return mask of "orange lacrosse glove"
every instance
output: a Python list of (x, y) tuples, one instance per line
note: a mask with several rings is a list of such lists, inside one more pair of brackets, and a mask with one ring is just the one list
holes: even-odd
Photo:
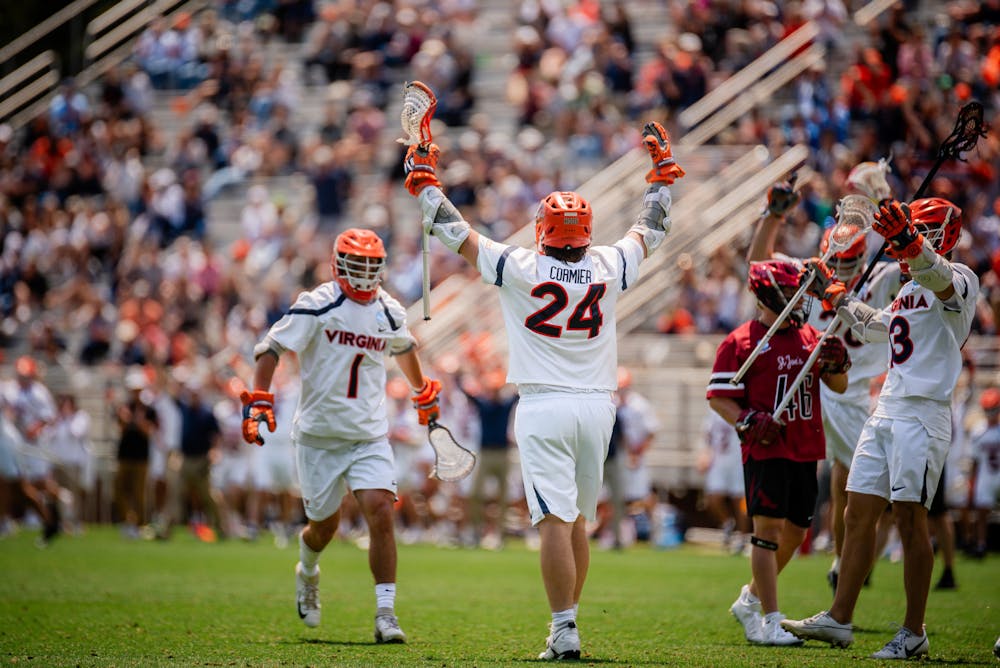
[(843, 282), (838, 280), (833, 272), (820, 258), (814, 257), (806, 261), (799, 277), (800, 283), (809, 279), (811, 269), (815, 270), (812, 274), (812, 279), (806, 289), (807, 294), (821, 300), (825, 311), (834, 311), (846, 292), (846, 287)]
[(436, 168), (441, 152), (439, 147), (433, 143), (428, 146), (411, 146), (408, 150), (404, 162), (404, 170), (407, 175), (405, 181), (405, 186), (411, 195), (416, 196), (427, 186), (434, 186), (441, 187), (441, 183), (436, 175)]
[(250, 444), (264, 445), (264, 441), (260, 433), (260, 422), (266, 421), (268, 428), (273, 433), (276, 429), (276, 425), (273, 407), (274, 395), (268, 392), (257, 390), (250, 392), (244, 390), (239, 396), (243, 405), (243, 413), (242, 434), (245, 441)]
[(442, 386), (440, 381), (424, 377), (424, 383), (420, 390), (416, 391), (411, 400), (418, 413), (418, 420), (421, 425), (428, 425), (431, 420), (436, 421), (439, 416), (438, 396)]
[(684, 176), (685, 172), (673, 159), (669, 136), (666, 131), (660, 123), (654, 121), (646, 124), (643, 129), (642, 140), (653, 162), (653, 168), (646, 174), (646, 181), (650, 183), (658, 183), (670, 186), (676, 179)]
[(903, 260), (913, 258), (920, 254), (923, 244), (923, 236), (917, 232), (911, 221), (909, 206), (894, 200), (881, 206), (874, 216), (873, 229), (889, 242), (891, 249), (890, 256), (898, 260)]

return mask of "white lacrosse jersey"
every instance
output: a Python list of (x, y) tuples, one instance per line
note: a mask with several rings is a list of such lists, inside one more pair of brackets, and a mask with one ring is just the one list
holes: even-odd
[[(961, 263), (952, 263), (954, 294), (951, 307), (938, 299), (933, 292), (913, 280), (903, 285), (894, 301), (882, 310), (882, 320), (889, 328), (889, 371), (878, 401), (880, 408), (894, 400), (917, 397), (949, 403), (962, 367), (961, 348), (969, 335), (979, 292), (979, 280), (971, 269)], [(882, 414), (893, 417), (891, 410)]]
[(266, 338), (299, 355), (302, 382), (300, 399), (293, 419), (292, 436), (297, 439), (302, 435), (353, 441), (369, 441), (384, 437), (388, 432), (385, 398), (386, 376), (384, 355), (405, 352), (416, 344), (409, 332), (403, 307), (380, 287), (374, 302), (360, 304), (348, 298), (334, 280), (299, 295), (292, 307), (268, 331)]
[[(865, 343), (854, 337), (842, 324), (837, 331), (845, 343), (851, 359), (851, 367), (848, 372), (848, 387), (842, 395), (832, 391), (824, 384), (820, 385), (821, 400), (825, 406), (828, 402), (851, 404), (862, 407), (868, 413), (871, 402), (869, 392), (871, 380), (886, 372), (889, 360), (889, 352), (885, 343)], [(873, 308), (882, 309), (888, 306), (895, 298), (902, 286), (898, 262), (892, 261), (883, 263), (876, 267), (870, 278), (858, 293), (858, 298)], [(807, 322), (821, 331), (825, 330), (835, 316), (834, 312), (824, 310), (817, 299), (809, 297), (813, 304)]]
[(610, 246), (591, 247), (580, 262), (569, 264), (528, 249), (506, 245), (480, 236), (477, 267), (485, 283), (497, 285), (508, 338), (509, 357), (508, 382), (518, 384), (536, 384), (566, 388), (572, 391), (614, 391), (617, 386), (617, 347), (615, 308), (618, 295), (637, 281), (644, 250), (640, 241), (627, 237)]

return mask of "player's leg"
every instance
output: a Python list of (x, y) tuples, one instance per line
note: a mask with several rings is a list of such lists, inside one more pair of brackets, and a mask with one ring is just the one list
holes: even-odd
[(851, 622), (855, 606), (865, 579), (869, 572), (875, 556), (876, 536), (876, 525), (886, 505), (886, 499), (876, 495), (859, 493), (849, 491), (847, 505), (845, 511), (845, 533), (838, 584), (830, 614), (835, 620), (843, 624)]
[(553, 613), (570, 609), (574, 605), (578, 578), (574, 550), (573, 531), (578, 521), (567, 522), (549, 513), (538, 525), (541, 541), (540, 557), (542, 577), (550, 607)]
[(830, 492), (831, 500), (831, 522), (834, 541), (834, 562), (830, 570), (832, 577), (828, 575), (832, 588), (836, 591), (836, 583), (839, 572), (839, 563), (843, 550), (845, 527), (844, 513), (846, 508), (847, 500), (846, 484), (849, 468), (836, 459), (831, 466)]
[(893, 512), (903, 545), (903, 557), (904, 587), (906, 592), (907, 608), (904, 625), (916, 634), (920, 634), (923, 626), (934, 560), (933, 552), (929, 537), (929, 530), (927, 518), (927, 508), (922, 504), (913, 502), (893, 501)]

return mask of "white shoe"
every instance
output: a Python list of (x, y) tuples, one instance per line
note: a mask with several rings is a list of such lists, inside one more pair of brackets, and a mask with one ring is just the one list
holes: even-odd
[(296, 566), (296, 595), (298, 615), (305, 625), (309, 627), (315, 627), (319, 625), (321, 617), (321, 605), (319, 601), (319, 583), (320, 575), (318, 566), (315, 575), (310, 577), (303, 574), (301, 561)]
[(893, 639), (886, 644), (881, 650), (870, 656), (875, 659), (909, 659), (928, 654), (929, 642), (925, 632), (918, 636), (905, 627), (901, 627)]
[(802, 645), (804, 641), (783, 629), (780, 623), (785, 617), (782, 615), (770, 621), (765, 617), (762, 626), (762, 638), (759, 644), (773, 646), (795, 646)]
[(379, 608), (376, 613), (375, 620), (375, 628), (374, 635), (376, 643), (406, 643), (406, 638), (405, 634), (399, 626), (397, 618), (391, 608)]
[(743, 626), (746, 640), (757, 645), (763, 641), (763, 618), (760, 601), (751, 602), (748, 585), (744, 585), (739, 596), (731, 606), (730, 611), (738, 621)]
[(580, 642), (578, 630), (575, 622), (570, 622), (558, 629), (550, 629), (550, 634), (546, 639), (546, 650), (539, 654), (538, 658), (544, 660), (578, 660), (580, 656)]
[(853, 628), (851, 623), (842, 624), (833, 619), (826, 610), (811, 617), (801, 620), (790, 620), (786, 619), (781, 621), (781, 626), (799, 638), (819, 640), (829, 642), (832, 646), (845, 648), (853, 644)]

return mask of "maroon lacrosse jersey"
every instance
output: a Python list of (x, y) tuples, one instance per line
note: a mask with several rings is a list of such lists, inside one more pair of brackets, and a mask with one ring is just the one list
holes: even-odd
[[(777, 331), (739, 383), (734, 385), (730, 381), (769, 328), (756, 319), (743, 324), (730, 333), (719, 346), (706, 397), (725, 397), (737, 401), (742, 407), (772, 413), (797, 375), (820, 338), (820, 333), (808, 324), (798, 327), (787, 327)], [(815, 364), (780, 417), (785, 425), (780, 439), (766, 446), (750, 441), (742, 443), (743, 462), (751, 456), (756, 460), (779, 458), (800, 462), (818, 461), (825, 457), (825, 443), (819, 394), (820, 379)]]

